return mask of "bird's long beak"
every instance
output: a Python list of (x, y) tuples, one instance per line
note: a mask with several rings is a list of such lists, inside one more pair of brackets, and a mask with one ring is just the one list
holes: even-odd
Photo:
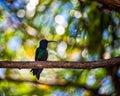
[(51, 42), (56, 42), (57, 44), (57, 41), (48, 41), (48, 43)]

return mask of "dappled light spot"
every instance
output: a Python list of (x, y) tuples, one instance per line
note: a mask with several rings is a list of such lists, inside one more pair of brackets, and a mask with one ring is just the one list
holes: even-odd
[(106, 59), (110, 59), (111, 57), (110, 53), (109, 52), (105, 52), (103, 55), (103, 58)]
[[(35, 42), (37, 42), (33, 39), (27, 39), (25, 43), (24, 41), (25, 47), (29, 47), (28, 46), (31, 47), (34, 45), (36, 45)], [(27, 48), (29, 49), (31, 48)]]
[(61, 71), (65, 71), (61, 68), (59, 69), (55, 68), (53, 69), (44, 69), (42, 73), (41, 72), (41, 77), (40, 82), (46, 82), (46, 84), (65, 84), (65, 78), (64, 80), (63, 75), (62, 77), (58, 77), (59, 72), (61, 75)]
[[(19, 78), (24, 79), (28, 76), (29, 79), (30, 77), (30, 75), (28, 74), (30, 74), (28, 70), (29, 69), (24, 69), (20, 70), (17, 71), (19, 71), (19, 75), (22, 77)], [(23, 76), (23, 74), (24, 74), (24, 75)]]
[(37, 6), (39, 2), (39, 0), (29, 0), (29, 3), (33, 4), (33, 6)]
[(32, 36), (37, 36), (37, 30), (29, 26), (27, 26), (26, 29), (27, 33)]
[(36, 7), (39, 2), (38, 0), (31, 0), (27, 3), (26, 8), (26, 15), (29, 17), (33, 17), (34, 16)]
[(61, 15), (57, 15), (55, 18), (55, 22), (61, 25), (65, 22), (65, 18)]
[(86, 49), (85, 48), (82, 52), (82, 57), (86, 58), (87, 56), (88, 58), (88, 50)]
[(47, 91), (51, 89), (50, 88), (47, 84), (45, 85), (39, 84), (39, 86), (37, 86), (43, 90)]
[(63, 26), (59, 25), (55, 27), (56, 29), (56, 33), (60, 35), (64, 34), (65, 30)]
[(68, 45), (69, 44), (73, 47), (75, 43), (76, 43), (75, 38), (71, 37), (69, 37), (67, 43), (68, 41)]
[(85, 13), (84, 11), (83, 16), (85, 19), (85, 21), (87, 17), (88, 19), (88, 15), (86, 11)]
[(25, 10), (24, 9), (20, 9), (19, 11), (18, 9), (17, 15), (19, 18), (23, 18), (25, 15)]
[[(30, 59), (28, 58), (32, 59), (30, 58), (32, 57), (34, 53), (32, 48), (30, 49), (26, 49), (27, 58)], [(31, 61), (33, 60), (29, 60)]]
[(71, 10), (70, 13), (70, 15), (77, 18), (81, 18), (82, 17), (82, 13), (79, 11), (75, 10)]
[(65, 29), (68, 25), (68, 24), (64, 16), (60, 15), (56, 15), (55, 18), (55, 23), (58, 25), (55, 26), (56, 32), (56, 33), (60, 35), (64, 34), (65, 30)]
[(42, 5), (38, 7), (38, 11), (39, 11), (41, 12), (45, 10), (46, 6), (44, 5)]
[(70, 15), (73, 16), (74, 16), (75, 10), (70, 10)]
[(30, 11), (31, 12), (35, 10), (36, 6), (35, 7), (34, 3), (28, 3), (26, 7), (27, 11)]
[(81, 40), (81, 36), (79, 34), (76, 38), (76, 42), (80, 42)]
[(72, 54), (72, 59), (75, 61), (79, 61), (80, 59), (80, 53), (77, 51)]
[(71, 1), (74, 5), (79, 4), (78, 0), (71, 0)]
[(61, 15), (57, 15), (56, 17), (55, 15), (55, 22), (59, 25), (64, 26), (62, 27), (66, 28), (68, 24), (66, 20), (65, 21), (65, 17)]
[(75, 10), (74, 15), (76, 18), (81, 18), (82, 16), (81, 12), (80, 11), (76, 11)]
[(58, 56), (60, 56), (62, 58), (66, 58), (67, 54), (66, 53), (67, 43), (63, 41), (59, 43), (57, 48), (57, 52)]
[[(23, 61), (30, 58), (26, 58), (28, 57), (25, 55), (27, 55), (25, 50), (22, 45), (18, 50), (20, 51), (16, 51), (16, 55), (17, 54), (13, 59), (15, 61), (19, 61), (17, 60)], [(32, 56), (30, 59), (31, 60), (33, 60)]]
[(27, 10), (31, 11), (35, 9), (36, 5), (40, 2), (37, 0), (29, 0), (28, 4), (26, 6)]

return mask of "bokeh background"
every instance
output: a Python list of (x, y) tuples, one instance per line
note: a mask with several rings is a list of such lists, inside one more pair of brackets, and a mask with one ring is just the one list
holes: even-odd
[[(120, 14), (116, 12), (105, 9), (102, 4), (100, 4), (94, 1), (84, 0), (0, 0), (0, 61), (34, 61), (34, 57), (35, 51), (39, 44), (40, 40), (45, 38), (48, 40), (52, 40), (59, 41), (59, 43), (50, 43), (48, 46), (49, 55), (48, 60), (51, 61), (79, 61), (77, 62), (90, 61), (104, 59), (108, 59), (120, 55)], [(119, 85), (120, 71), (119, 66), (111, 68), (98, 68), (90, 70), (76, 69), (65, 69), (61, 68), (57, 69), (53, 68), (49, 69), (46, 69), (42, 72), (40, 80), (36, 80), (36, 78), (31, 74), (29, 69), (0, 69), (0, 96), (117, 96), (119, 90)]]

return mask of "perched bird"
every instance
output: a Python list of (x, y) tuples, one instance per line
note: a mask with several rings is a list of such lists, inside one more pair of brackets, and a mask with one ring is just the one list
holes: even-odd
[[(35, 55), (35, 61), (46, 61), (48, 57), (48, 55), (47, 46), (49, 42), (57, 42), (55, 41), (49, 41), (45, 39), (42, 39), (40, 42), (39, 46), (36, 50)], [(33, 75), (36, 75), (36, 78), (39, 79), (40, 77), (40, 73), (42, 72), (43, 68), (38, 68), (40, 69), (31, 69), (31, 73), (32, 71)]]

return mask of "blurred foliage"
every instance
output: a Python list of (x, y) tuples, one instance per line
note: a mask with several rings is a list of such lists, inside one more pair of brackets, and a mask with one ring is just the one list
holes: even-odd
[[(64, 61), (62, 60), (71, 61), (90, 61), (94, 60), (107, 59), (120, 55), (120, 50), (119, 46), (120, 42), (120, 14), (116, 12), (107, 10), (103, 8), (103, 5), (96, 2), (91, 2), (88, 0), (28, 0), (0, 0), (0, 60), (2, 61), (6, 60), (11, 61), (34, 61), (34, 55), (35, 51), (41, 39), (45, 38), (49, 40), (55, 40), (60, 42), (57, 44), (51, 43), (48, 47), (49, 55), (48, 60), (55, 61)], [(24, 69), (20, 70), (16, 69), (0, 69), (0, 96), (100, 96), (104, 95), (111, 96), (116, 96), (117, 92), (116, 86), (112, 76), (108, 70), (104, 68), (98, 68), (90, 70), (74, 69), (46, 69), (42, 72), (40, 80), (36, 83), (32, 82), (26, 82), (25, 80), (37, 80), (30, 74), (29, 70)], [(118, 78), (120, 77), (120, 68), (113, 69), (113, 70)], [(45, 83), (46, 84), (40, 84), (39, 85), (39, 81)], [(19, 80), (23, 80), (21, 83)], [(6, 80), (10, 77), (11, 79)]]

